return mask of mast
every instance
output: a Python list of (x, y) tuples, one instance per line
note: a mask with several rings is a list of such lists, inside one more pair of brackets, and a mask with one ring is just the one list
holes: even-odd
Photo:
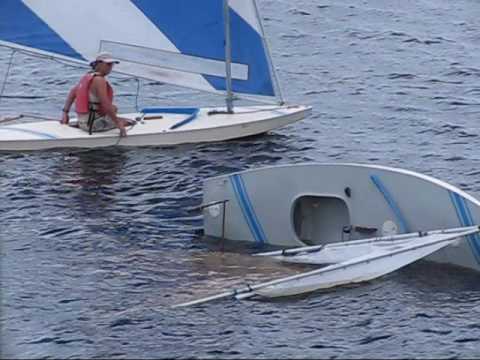
[(226, 87), (227, 95), (226, 99), (227, 113), (233, 113), (233, 95), (232, 88), (231, 65), (232, 58), (231, 53), (231, 32), (229, 6), (229, 0), (223, 0), (224, 8), (224, 13), (225, 35), (225, 53), (226, 75)]

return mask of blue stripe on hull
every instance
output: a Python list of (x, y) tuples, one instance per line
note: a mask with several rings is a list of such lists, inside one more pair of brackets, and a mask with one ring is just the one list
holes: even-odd
[(266, 237), (264, 232), (249, 198), (246, 188), (241, 175), (237, 174), (230, 177), (230, 178), (237, 200), (254, 239), (256, 244), (260, 246), (266, 244)]
[(1, 127), (0, 130), (14, 131), (26, 133), (35, 135), (40, 137), (44, 139), (57, 139), (57, 137), (51, 134), (43, 132), (27, 129), (18, 128), (5, 126), (3, 127)]
[(143, 108), (140, 113), (149, 114), (157, 114), (161, 113), (178, 114), (192, 114), (199, 111), (199, 108), (187, 107), (151, 107), (147, 108)]
[(193, 121), (197, 116), (200, 110), (199, 108), (145, 108), (140, 111), (145, 114), (153, 113), (158, 114), (163, 113), (178, 114), (182, 114), (191, 115), (186, 118), (176, 123), (170, 127), (170, 130), (173, 130), (183, 126)]
[(385, 200), (395, 215), (397, 220), (399, 224), (400, 230), (402, 233), (406, 233), (410, 232), (410, 229), (405, 218), (390, 192), (388, 190), (379, 177), (375, 175), (371, 175), (370, 177), (372, 181), (383, 196)]
[[(462, 226), (471, 226), (476, 225), (473, 220), (470, 210), (467, 203), (466, 204), (465, 199), (458, 194), (451, 191), (448, 192), (457, 214), (457, 216)], [(467, 235), (467, 241), (469, 245), (473, 255), (478, 264), (480, 264), (480, 236), (477, 234)]]

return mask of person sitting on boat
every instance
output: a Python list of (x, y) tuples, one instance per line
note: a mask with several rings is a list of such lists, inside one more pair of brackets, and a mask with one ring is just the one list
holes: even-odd
[(106, 77), (112, 70), (114, 64), (118, 64), (120, 62), (112, 58), (111, 54), (104, 52), (99, 54), (94, 61), (89, 64), (93, 70), (84, 75), (78, 84), (71, 89), (68, 95), (63, 109), (62, 124), (69, 124), (69, 111), (74, 101), (78, 119), (78, 124), (79, 128), (90, 133), (110, 130), (119, 127), (121, 136), (126, 136), (126, 131), (125, 127), (130, 124), (130, 119), (122, 118), (117, 116), (117, 108), (113, 103), (113, 90)]

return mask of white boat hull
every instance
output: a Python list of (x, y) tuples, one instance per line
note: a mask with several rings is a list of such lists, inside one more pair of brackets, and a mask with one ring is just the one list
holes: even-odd
[[(204, 235), (236, 241), (255, 242), (258, 246), (267, 245), (287, 247), (312, 246), (373, 237), (476, 225), (480, 224), (480, 202), (460, 189), (434, 178), (406, 170), (358, 164), (300, 164), (268, 167), (207, 179), (204, 184), (203, 204), (218, 203), (204, 209)], [(480, 271), (480, 235), (471, 235), (457, 246), (450, 246), (429, 256), (428, 260), (456, 265)], [(223, 223), (222, 202), (226, 201), (225, 220)]]
[[(193, 120), (174, 129), (170, 128), (191, 116), (187, 114), (176, 114), (159, 112), (155, 113), (149, 113), (147, 118), (152, 117), (157, 119), (145, 120), (128, 129), (128, 136), (120, 139), (118, 128), (105, 132), (89, 134), (83, 130), (70, 126), (66, 126), (54, 121), (47, 121), (8, 125), (0, 126), (0, 151), (13, 151), (38, 150), (56, 148), (91, 148), (111, 146), (153, 146), (174, 145), (192, 143), (222, 141), (264, 133), (287, 125), (303, 119), (311, 113), (311, 108), (306, 106), (253, 106), (249, 107), (236, 107), (234, 114), (219, 114), (209, 115), (209, 111), (222, 110), (213, 108), (202, 108)], [(133, 120), (141, 116), (140, 113), (122, 114), (122, 116)]]

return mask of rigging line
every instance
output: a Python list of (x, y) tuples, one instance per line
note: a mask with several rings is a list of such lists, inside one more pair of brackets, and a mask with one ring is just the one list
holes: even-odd
[[(92, 68), (88, 65), (74, 64), (67, 61), (52, 57), (53, 58), (47, 58), (47, 59), (62, 65), (77, 69), (85, 70), (85, 68)], [(124, 80), (125, 79), (137, 79), (134, 77), (132, 77), (127, 74), (118, 75), (111, 73), (113, 74), (109, 74), (109, 78), (112, 79)]]
[[(130, 124), (128, 127), (128, 128), (125, 129), (128, 136), (128, 132), (134, 128), (137, 124), (136, 120), (135, 122)], [(119, 134), (119, 135), (115, 144), (114, 145), (114, 146), (118, 146), (123, 137)]]
[(67, 66), (73, 68), (80, 69), (84, 70), (86, 67), (90, 67), (87, 65), (79, 65), (81, 64), (76, 65), (69, 62), (65, 60), (61, 60), (57, 58), (53, 57), (46, 57), (47, 60), (50, 60), (59, 64)]
[[(9, 62), (6, 74), (2, 85), (2, 89), (0, 92), (0, 99), (3, 98), (3, 94), (5, 89), (7, 79), (9, 75), (10, 69), (13, 63), (13, 58), (16, 52), (31, 56), (52, 61), (59, 64), (72, 68), (84, 70), (89, 65), (74, 64), (65, 60), (62, 60), (52, 56), (42, 55), (36, 54), (31, 52), (14, 49), (12, 49), (12, 53)], [(136, 111), (139, 111), (138, 101), (140, 89), (140, 82), (139, 78), (126, 75), (118, 76), (114, 74), (110, 74), (110, 79), (117, 79), (121, 80), (126, 79), (134, 79), (137, 83), (137, 88), (136, 92), (135, 103)], [(1, 45), (1, 47), (7, 47)]]
[[(63, 60), (53, 56), (43, 55), (45, 54), (40, 54), (24, 50), (13, 49), (13, 53), (20, 53), (26, 55), (35, 57), (40, 59), (49, 60), (62, 65), (72, 68), (84, 70), (86, 68), (90, 68), (89, 64), (74, 63), (67, 60)], [(129, 78), (133, 78), (127, 74), (123, 74), (119, 76), (113, 74), (109, 74), (110, 78), (122, 79)], [(0, 47), (7, 48), (11, 49), (11, 48), (0, 44)]]
[(11, 66), (12, 68), (13, 60), (14, 56), (17, 51), (18, 50), (12, 50), (7, 68), (7, 70), (2, 84), (2, 88), (0, 92), (0, 102), (3, 97), (4, 91), (6, 87), (6, 83), (10, 72)]
[(267, 39), (265, 35), (265, 30), (261, 16), (258, 7), (257, 2), (253, 0), (253, 4), (258, 22), (261, 30), (261, 37), (263, 42), (267, 57), (267, 62), (268, 60), (270, 74), (273, 78), (274, 84), (274, 88), (275, 86), (277, 92), (276, 97), (282, 106), (285, 102), (282, 92), (282, 89), (278, 77), (276, 70), (274, 67), (271, 53), (269, 45), (269, 41)]
[[(127, 74), (123, 75), (109, 74), (109, 78), (111, 79), (124, 80), (128, 80), (132, 79), (136, 81), (137, 82), (137, 86), (135, 98), (135, 106), (136, 112), (139, 112), (138, 100), (139, 96), (140, 88), (140, 82), (139, 78), (135, 77), (128, 76)], [(85, 66), (79, 65), (75, 65), (66, 61), (62, 61), (62, 60), (56, 58), (52, 58), (53, 61), (60, 64), (71, 67), (72, 68), (81, 69), (85, 69)]]
[[(49, 58), (49, 60), (52, 60), (57, 63), (73, 68), (78, 69), (85, 70), (86, 67), (90, 68), (90, 66), (86, 65), (84, 66), (79, 64), (77, 65), (70, 63), (67, 61), (62, 60), (55, 58)], [(110, 79), (116, 79), (120, 80), (131, 79), (137, 79), (136, 77), (132, 77), (126, 74), (118, 75), (112, 73), (108, 75)]]
[(140, 88), (140, 79), (138, 78), (133, 78), (135, 79), (137, 83), (137, 87), (135, 99), (135, 106), (136, 112), (139, 112), (138, 100), (139, 96)]
[(263, 112), (274, 111), (284, 108), (281, 106), (276, 106), (274, 107), (262, 109), (258, 109), (254, 110), (246, 111), (237, 112), (237, 114), (250, 114)]
[(24, 114), (20, 113), (22, 114), (17, 115), (21, 118), (46, 120), (49, 121), (54, 121), (59, 122), (60, 120), (61, 119), (51, 117), (34, 114), (30, 114), (28, 113)]
[[(67, 60), (63, 60), (53, 56), (43, 55), (45, 54), (40, 54), (24, 50), (13, 49), (12, 57), (14, 53), (20, 53), (26, 55), (35, 57), (40, 59), (49, 60), (62, 65), (72, 68), (84, 70), (91, 67), (87, 64), (73, 63)], [(129, 78), (128, 73), (122, 76), (118, 76), (114, 74), (110, 74), (110, 78), (122, 79)], [(8, 48), (11, 49), (11, 48), (0, 44), (0, 47)]]
[(86, 64), (84, 65), (80, 63), (77, 63), (77, 65), (75, 65), (67, 60), (62, 60), (50, 55), (44, 54), (40, 54), (35, 52), (22, 49), (18, 49), (7, 46), (0, 44), (0, 47), (4, 48), (13, 49), (14, 52), (17, 52), (28, 56), (32, 56), (38, 58), (53, 61), (67, 66), (84, 69), (84, 68), (89, 66)]

